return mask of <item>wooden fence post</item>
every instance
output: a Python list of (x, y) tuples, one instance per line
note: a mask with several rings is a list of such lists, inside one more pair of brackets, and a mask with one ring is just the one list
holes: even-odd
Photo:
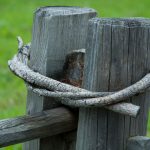
[[(80, 49), (85, 47), (85, 43), (86, 39), (88, 22), (89, 19), (96, 16), (95, 10), (87, 8), (69, 7), (43, 7), (38, 9), (35, 13), (34, 23), (33, 30), (33, 34), (31, 46), (30, 67), (35, 71), (37, 71), (42, 74), (60, 80), (61, 76), (66, 54), (70, 52), (75, 49)], [(28, 142), (24, 144), (24, 149), (27, 150), (75, 150), (74, 141), (75, 137), (73, 133), (69, 133), (71, 134), (60, 135), (47, 138), (39, 139)], [(53, 100), (48, 100), (48, 98), (39, 96), (28, 90), (27, 107), (27, 114), (31, 114), (56, 107), (59, 105)]]
[[(86, 49), (85, 66), (85, 76), (83, 87), (89, 90), (96, 91), (117, 91), (126, 87), (134, 83), (139, 80), (150, 71), (150, 20), (146, 19), (139, 18), (119, 19), (109, 19), (105, 18), (101, 19), (96, 18), (90, 20), (88, 30), (88, 36)], [(137, 95), (128, 100), (141, 107), (140, 113), (137, 118), (132, 118), (115, 113), (111, 111), (106, 110), (102, 108), (81, 108), (79, 114), (79, 118), (76, 150), (126, 150), (126, 144), (127, 140), (130, 136), (141, 135), (146, 135), (148, 108), (148, 101), (150, 97), (148, 92), (141, 94)]]
[(135, 136), (137, 137), (133, 137), (128, 140), (127, 149), (125, 150), (149, 150), (150, 148), (150, 138), (141, 136)]

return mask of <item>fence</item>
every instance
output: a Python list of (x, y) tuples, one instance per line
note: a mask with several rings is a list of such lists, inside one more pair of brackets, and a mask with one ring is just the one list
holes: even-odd
[[(9, 63), (10, 69), (27, 82), (28, 89), (27, 106), (27, 116), (20, 117), (12, 119), (8, 119), (0, 121), (0, 147), (6, 146), (27, 141), (24, 145), (24, 150), (104, 150), (146, 150), (150, 149), (150, 139), (145, 137), (148, 117), (148, 108), (149, 90), (144, 90), (150, 86), (150, 77), (149, 79), (150, 63), (149, 59), (150, 53), (149, 36), (150, 20), (142, 18), (95, 18), (97, 14), (94, 9), (73, 7), (42, 7), (35, 12), (33, 30), (33, 34), (30, 51), (30, 68), (27, 67), (27, 53), (20, 54), (20, 51), (28, 50), (29, 45), (24, 46), (19, 38), (19, 52)], [(77, 86), (81, 86), (87, 90), (76, 87), (70, 86), (54, 80), (55, 79)], [(78, 109), (64, 106), (61, 103), (72, 106), (79, 106), (79, 118), (78, 115)], [(74, 100), (61, 97), (77, 97)], [(127, 102), (120, 102), (125, 98)], [(85, 55), (83, 49), (86, 49)], [(51, 77), (52, 79), (43, 76)], [(90, 92), (86, 90), (94, 91)], [(51, 88), (52, 92), (49, 91)]]

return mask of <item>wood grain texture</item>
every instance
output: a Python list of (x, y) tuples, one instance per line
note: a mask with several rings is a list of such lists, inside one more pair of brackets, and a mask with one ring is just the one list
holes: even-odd
[(137, 137), (133, 137), (129, 138), (127, 146), (127, 149), (125, 150), (149, 150), (150, 148), (150, 138), (142, 136), (135, 136)]
[(62, 107), (58, 107), (60, 108), (57, 108), (45, 111), (40, 112), (33, 115), (26, 116), (22, 116), (15, 118), (0, 120), (0, 147), (3, 147), (19, 143), (27, 141), (34, 139), (41, 138), (49, 136), (57, 135), (58, 134), (68, 132), (73, 130), (76, 129), (77, 125), (77, 116), (75, 116), (69, 109)]
[[(33, 70), (38, 72), (46, 76), (51, 77), (58, 80), (61, 78), (66, 55), (70, 52), (75, 49), (81, 49), (85, 47), (85, 43), (87, 34), (87, 25), (88, 20), (96, 15), (96, 13), (93, 9), (73, 7), (44, 7), (38, 9), (35, 13), (33, 31), (33, 35), (31, 45), (31, 49), (30, 66)], [(67, 137), (67, 133), (66, 135), (60, 135), (47, 138), (40, 139), (28, 142), (24, 146), (24, 150), (75, 150), (74, 137), (72, 141), (63, 137)], [(58, 106), (59, 104), (54, 101), (54, 99), (49, 100), (48, 98), (44, 97), (40, 97), (29, 90), (28, 92), (27, 105), (27, 113), (30, 114), (44, 110), (53, 108)]]
[[(149, 59), (150, 56), (149, 37), (150, 20), (141, 18), (125, 18), (121, 19), (109, 18), (104, 18), (102, 19), (96, 18), (89, 21), (88, 35), (87, 44), (86, 48), (87, 50), (85, 61), (85, 76), (83, 87), (89, 90), (98, 91), (116, 91), (124, 88), (134, 83), (140, 79), (146, 74), (150, 71), (150, 63)], [(141, 135), (145, 135), (146, 131), (147, 123), (149, 92), (145, 93), (134, 96), (131, 100), (126, 100), (133, 102), (137, 105), (140, 105), (141, 110), (137, 118), (133, 119), (113, 112), (102, 109), (80, 109), (79, 118), (76, 150), (126, 150), (126, 144), (127, 140), (130, 136)]]

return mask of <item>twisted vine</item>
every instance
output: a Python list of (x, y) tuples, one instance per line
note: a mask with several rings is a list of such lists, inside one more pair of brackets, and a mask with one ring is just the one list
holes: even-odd
[[(130, 86), (122, 90), (115, 92), (93, 92), (67, 84), (61, 82), (47, 77), (42, 75), (37, 72), (35, 72), (28, 67), (28, 63), (29, 55), (30, 44), (24, 45), (22, 40), (21, 37), (18, 37), (18, 52), (12, 59), (8, 61), (8, 65), (11, 71), (21, 78), (27, 83), (27, 87), (34, 92), (42, 96), (54, 97), (58, 98), (56, 99), (63, 104), (68, 105), (74, 107), (104, 107), (110, 110), (135, 117), (139, 111), (140, 107), (129, 103), (124, 103), (121, 101), (123, 101), (145, 90), (150, 87), (150, 74), (148, 74), (141, 79), (141, 80)], [(39, 86), (36, 88), (33, 85)]]

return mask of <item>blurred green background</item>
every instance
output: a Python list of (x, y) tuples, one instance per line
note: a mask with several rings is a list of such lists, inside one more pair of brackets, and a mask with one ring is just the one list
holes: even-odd
[[(26, 90), (23, 82), (12, 74), (9, 70), (7, 66), (7, 61), (16, 53), (17, 49), (17, 45), (16, 36), (18, 35), (22, 36), (25, 43), (29, 42), (31, 39), (33, 14), (36, 9), (41, 6), (54, 6), (59, 5), (64, 6), (74, 6), (91, 7), (97, 10), (99, 14), (103, 17), (150, 17), (150, 0), (110, 0), (53, 0), (0, 0), (0, 119), (21, 115), (25, 113), (25, 108)], [(21, 150), (21, 145), (16, 145), (11, 147), (1, 148), (0, 150)], [(150, 122), (148, 126), (148, 131), (150, 131)]]

